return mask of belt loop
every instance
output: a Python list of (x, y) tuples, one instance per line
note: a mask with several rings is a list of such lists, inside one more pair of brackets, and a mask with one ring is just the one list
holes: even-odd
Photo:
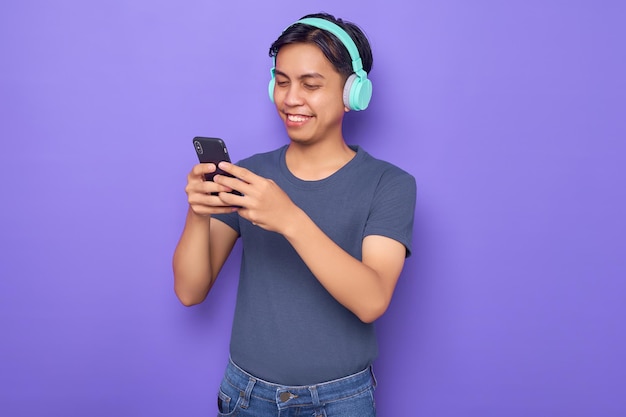
[(374, 375), (373, 365), (369, 365), (371, 366), (369, 368), (372, 379), (373, 388), (376, 389), (377, 385), (377, 382), (375, 374)]
[(250, 399), (251, 394), (256, 381), (254, 378), (250, 378), (246, 388), (245, 392), (240, 394), (242, 397), (241, 408), (245, 409), (248, 407)]
[(317, 386), (309, 386), (308, 388), (311, 394), (312, 403), (315, 408), (315, 412), (314, 416), (317, 417), (326, 417), (326, 414), (324, 406), (320, 403), (319, 397), (317, 389)]
[(318, 391), (317, 393), (317, 388), (314, 384), (314, 386), (309, 386), (308, 388), (311, 394), (312, 402), (312, 403), (314, 407), (318, 407), (321, 405), (319, 400)]

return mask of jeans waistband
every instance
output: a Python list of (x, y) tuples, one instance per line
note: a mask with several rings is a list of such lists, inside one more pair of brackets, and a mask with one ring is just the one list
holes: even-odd
[(355, 374), (338, 379), (309, 386), (287, 386), (273, 383), (259, 379), (238, 367), (233, 361), (229, 360), (225, 375), (225, 380), (242, 391), (246, 404), (251, 396), (259, 398), (266, 401), (275, 402), (279, 408), (308, 405), (317, 406), (353, 396), (376, 386), (376, 380), (371, 366)]

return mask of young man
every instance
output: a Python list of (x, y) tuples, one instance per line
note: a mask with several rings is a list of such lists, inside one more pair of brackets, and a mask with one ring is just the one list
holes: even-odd
[[(238, 238), (243, 239), (243, 254), (230, 349), (231, 356), (218, 396), (219, 415), (262, 416), (312, 415), (373, 417), (375, 413), (373, 394), (375, 383), (371, 365), (378, 351), (372, 323), (386, 311), (410, 248), (416, 192), (414, 177), (395, 166), (373, 158), (360, 147), (347, 145), (341, 132), (345, 112), (366, 108), (372, 90), (367, 75), (372, 65), (372, 54), (366, 37), (357, 26), (325, 14), (308, 15), (285, 30), (269, 49), (275, 60), (269, 92), (291, 142), (274, 151), (249, 157), (236, 165), (223, 162), (218, 166), (236, 178), (217, 175), (212, 183), (202, 178), (217, 168), (212, 164), (197, 164), (190, 172), (186, 189), (189, 205), (186, 223), (173, 258), (176, 294), (185, 306), (203, 302)], [(228, 192), (237, 189), (242, 195)]]

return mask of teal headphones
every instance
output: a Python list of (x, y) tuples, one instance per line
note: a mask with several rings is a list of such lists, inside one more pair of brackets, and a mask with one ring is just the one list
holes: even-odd
[[(335, 23), (321, 18), (304, 18), (294, 23), (298, 23), (313, 26), (331, 33), (337, 37), (344, 45), (347, 49), (352, 60), (353, 73), (347, 79), (344, 87), (343, 96), (344, 105), (351, 110), (359, 111), (367, 108), (372, 95), (372, 83), (367, 77), (367, 73), (363, 70), (362, 61), (355, 43), (348, 33)], [(275, 65), (276, 57), (274, 57), (274, 65), (271, 70), (271, 79), (269, 83), (269, 92), (270, 100), (274, 101), (273, 97), (275, 82)]]

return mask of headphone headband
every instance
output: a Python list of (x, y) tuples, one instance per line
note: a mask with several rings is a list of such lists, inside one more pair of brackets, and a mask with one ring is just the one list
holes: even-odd
[(326, 31), (336, 36), (346, 48), (351, 58), (353, 70), (358, 76), (366, 76), (364, 69), (363, 71), (362, 61), (357, 47), (354, 41), (346, 31), (338, 25), (328, 20), (320, 18), (305, 18), (293, 23), (296, 24), (305, 24), (311, 26), (313, 26)]

